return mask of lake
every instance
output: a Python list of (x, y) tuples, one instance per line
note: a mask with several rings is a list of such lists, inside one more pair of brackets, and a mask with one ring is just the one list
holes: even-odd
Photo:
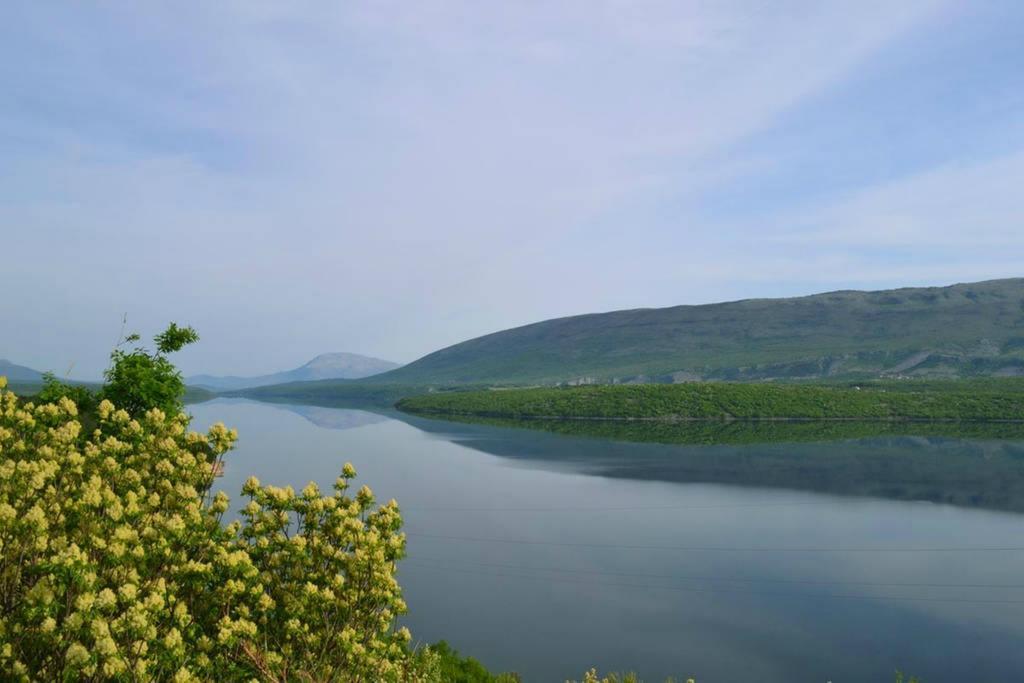
[(240, 440), (219, 483), (239, 506), (241, 483), (251, 474), (268, 483), (300, 487), (313, 480), (328, 490), (347, 460), (381, 500), (398, 499), (406, 523), (408, 554), (398, 572), (410, 610), (403, 621), (421, 643), (443, 639), (496, 671), (517, 670), (527, 682), (580, 678), (586, 669), (635, 670), (650, 683), (691, 676), (700, 681), (891, 681), (896, 668), (921, 676), (926, 683), (1019, 680), (1024, 663), (1024, 440), (984, 437), (889, 435), (819, 441), (813, 438), (709, 444), (620, 441), (614, 433), (582, 434), (430, 420), (388, 411), (296, 406), (221, 399), (188, 407), (198, 429), (220, 420), (239, 430)]

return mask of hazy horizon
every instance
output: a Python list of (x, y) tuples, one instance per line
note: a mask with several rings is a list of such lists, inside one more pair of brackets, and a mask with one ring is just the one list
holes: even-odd
[[(299, 368), (321, 357), (336, 354), (361, 356), (369, 360), (383, 361), (397, 363), (399, 367), (415, 361), (429, 354), (447, 347), (442, 347), (438, 349), (433, 349), (422, 356), (406, 361), (395, 361), (374, 356), (370, 354), (363, 354), (345, 351), (335, 350), (321, 352), (305, 360), (299, 361), (293, 366), (284, 367), (262, 373), (252, 373), (248, 375), (240, 375), (224, 372), (210, 371), (190, 373), (186, 376), (203, 377), (244, 377), (248, 376), (255, 377), (262, 375), (271, 375)], [(73, 361), (62, 375), (59, 368), (45, 367), (40, 371), (56, 371), (59, 376), (66, 376), (85, 381), (96, 380), (100, 379), (99, 375), (92, 377), (82, 377), (71, 372), (75, 366)], [(963, 282), (953, 282), (945, 284), (896, 287), (891, 290), (906, 288), (913, 289), (935, 287), (945, 287), (963, 284), (972, 284)], [(802, 296), (812, 296), (818, 294), (828, 294), (840, 291), (858, 291), (863, 292), (872, 290), (828, 290), (819, 292), (810, 292), (806, 294), (799, 294), (784, 298), (798, 298)], [(749, 297), (744, 299), (725, 301), (715, 301), (681, 305), (711, 305), (719, 303), (733, 303), (744, 300), (753, 299), (762, 299), (766, 297)], [(545, 321), (538, 320), (519, 325), (483, 333), (477, 336), (485, 336), (492, 333), (513, 329), (534, 323)], [(615, 311), (587, 311), (576, 315), (583, 315), (609, 313)], [(153, 346), (144, 339), (138, 343), (147, 346)], [(23, 365), (8, 358), (0, 358), (0, 360), (14, 361), (16, 365)], [(616, 309), (619, 310), (631, 310), (642, 309), (650, 307), (636, 307), (636, 309)], [(1001, 278), (1002, 280), (1011, 279), (1023, 279), (1021, 278)], [(33, 367), (32, 370), (40, 370), (40, 368)], [(570, 315), (565, 317), (574, 317)]]
[(122, 314), (147, 341), (170, 320), (196, 327), (203, 340), (174, 358), (186, 374), (256, 375), (297, 367), (322, 352), (345, 351), (404, 363), (465, 339), (550, 318), (610, 310), (811, 294), (829, 290), (929, 286), (1019, 276), (1024, 258), (1024, 77), (1024, 6), (1011, 2), (964, 3), (912, 0), (902, 3), (619, 3), (488, 6), (465, 2), (353, 5), (230, 2), (203, 6), (10, 4), (3, 32), (0, 111), (1, 359), (86, 379), (98, 377), (120, 332)]

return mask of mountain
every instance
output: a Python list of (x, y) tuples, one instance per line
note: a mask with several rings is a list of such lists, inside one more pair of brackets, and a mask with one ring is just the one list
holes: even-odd
[(282, 409), (299, 415), (318, 427), (334, 430), (347, 430), (379, 423), (388, 420), (387, 416), (364, 410), (343, 409), (310, 405), (302, 405), (284, 404), (278, 406)]
[(5, 359), (0, 359), (0, 376), (5, 376), (11, 382), (31, 382), (33, 383), (42, 381), (42, 373), (33, 369), (23, 366), (15, 364)]
[(724, 380), (896, 376), (952, 377), (985, 375), (1024, 376), (1024, 277), (948, 286), (877, 291), (838, 291), (796, 298), (745, 300), (725, 303), (616, 311), (554, 319), (483, 336), (439, 350), (403, 367), (368, 379), (365, 383), (439, 386), (470, 384), (579, 384), (603, 382), (674, 382), (707, 379)]
[(199, 375), (186, 378), (186, 384), (216, 391), (229, 391), (282, 383), (334, 379), (360, 379), (397, 368), (400, 364), (375, 358), (350, 353), (339, 352), (321, 354), (297, 369), (260, 376), (250, 377)]

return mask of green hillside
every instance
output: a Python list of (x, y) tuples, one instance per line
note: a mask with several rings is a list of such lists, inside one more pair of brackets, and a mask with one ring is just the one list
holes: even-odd
[(555, 319), (491, 334), (441, 349), (399, 369), (360, 381), (364, 383), (419, 385), (632, 382), (674, 382), (699, 379), (746, 380), (777, 378), (858, 378), (884, 376), (946, 377), (1024, 375), (1024, 279), (1018, 278), (931, 288), (910, 288), (873, 292), (841, 291), (789, 299), (756, 299), (716, 304), (619, 311)]

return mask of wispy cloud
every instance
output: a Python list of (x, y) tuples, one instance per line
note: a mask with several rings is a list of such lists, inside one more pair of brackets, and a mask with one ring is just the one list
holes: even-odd
[[(791, 244), (821, 245), (842, 248), (913, 248), (924, 252), (935, 249), (980, 250), (1024, 250), (1024, 204), (1021, 193), (1024, 182), (1024, 149), (1009, 155), (972, 164), (950, 163), (880, 185), (858, 190), (841, 200), (787, 219), (792, 232), (780, 231), (776, 240)], [(786, 222), (776, 222), (782, 229)]]
[[(16, 3), (1, 50), (0, 84), (9, 95), (0, 106), (0, 215), (5, 255), (0, 286), (30, 285), (32, 301), (0, 300), (0, 316), (12, 330), (0, 354), (45, 367), (74, 355), (95, 373), (123, 310), (147, 330), (172, 317), (196, 323), (207, 338), (183, 360), (189, 369), (246, 372), (275, 370), (326, 350), (343, 349), (406, 360), (467, 337), (549, 316), (635, 305), (666, 305), (862, 282), (899, 282), (1004, 272), (1021, 243), (1015, 236), (1022, 208), (1012, 189), (1024, 176), (1019, 157), (915, 169), (902, 179), (837, 188), (820, 197), (787, 191), (771, 214), (752, 219), (738, 206), (707, 211), (706, 199), (719, 191), (768, 183), (779, 171), (800, 175), (789, 159), (743, 148), (750, 138), (779, 135), (790, 114), (841, 89), (879, 55), (961, 9), (937, 0), (896, 3), (588, 2), (556, 4), (254, 2), (87, 7)], [(891, 259), (892, 249), (928, 249), (929, 262)], [(984, 255), (980, 245), (1001, 246), (1001, 254)]]

